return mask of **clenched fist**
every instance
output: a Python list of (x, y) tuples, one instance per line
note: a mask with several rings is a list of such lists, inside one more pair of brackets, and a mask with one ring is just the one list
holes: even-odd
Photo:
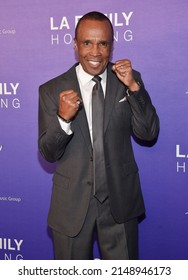
[(59, 108), (58, 115), (64, 119), (67, 120), (71, 120), (76, 114), (79, 108), (81, 101), (80, 97), (78, 96), (77, 92), (74, 91), (70, 89), (71, 90), (68, 90), (64, 91), (59, 94)]

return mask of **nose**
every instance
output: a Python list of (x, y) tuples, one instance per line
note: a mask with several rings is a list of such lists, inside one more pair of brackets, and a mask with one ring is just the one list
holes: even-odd
[(91, 54), (94, 56), (96, 56), (100, 54), (100, 51), (99, 44), (93, 44), (91, 50)]

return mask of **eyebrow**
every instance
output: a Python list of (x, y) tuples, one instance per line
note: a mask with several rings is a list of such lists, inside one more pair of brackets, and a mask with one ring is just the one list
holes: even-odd
[[(102, 43), (110, 44), (111, 42), (112, 41), (105, 40), (101, 40), (97, 42), (97, 44)], [(84, 42), (92, 42), (92, 39), (86, 39), (84, 40), (80, 41), (82, 40), (78, 40), (78, 41), (86, 43)]]

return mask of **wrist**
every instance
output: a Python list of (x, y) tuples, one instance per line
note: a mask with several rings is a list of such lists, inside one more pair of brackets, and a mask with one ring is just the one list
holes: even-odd
[(130, 85), (132, 86), (128, 86), (127, 92), (126, 90), (128, 96), (129, 96), (139, 91), (141, 86), (141, 85), (139, 81), (135, 81)]
[(70, 123), (71, 121), (71, 120), (63, 117), (58, 113), (57, 112), (57, 116), (66, 123)]
[(130, 91), (134, 92), (135, 91), (139, 91), (141, 85), (139, 81), (134, 80), (128, 87)]

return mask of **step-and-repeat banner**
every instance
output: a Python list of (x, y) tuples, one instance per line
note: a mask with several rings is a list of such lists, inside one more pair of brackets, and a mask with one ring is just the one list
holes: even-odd
[[(159, 115), (161, 124), (160, 134), (157, 143), (152, 147), (140, 146), (133, 141), (135, 156), (139, 166), (143, 192), (147, 211), (145, 219), (140, 223), (140, 259), (188, 259), (188, 106), (188, 22), (187, 18), (188, 0), (118, 0), (114, 1), (106, 0), (85, 1), (75, 0), (68, 1), (64, 0), (1, 0), (0, 5), (0, 256), (1, 260), (37, 259), (46, 260), (54, 258), (52, 241), (50, 231), (47, 226), (47, 217), (50, 200), (52, 184), (52, 176), (55, 166), (43, 160), (38, 151), (37, 143), (38, 133), (38, 88), (40, 84), (62, 73), (75, 63), (74, 46), (73, 42), (75, 26), (82, 15), (93, 10), (98, 10), (106, 14), (112, 22), (115, 32), (115, 43), (113, 61), (118, 59), (129, 58), (132, 62), (133, 67), (142, 73), (142, 77), (148, 90)], [(94, 251), (95, 258), (98, 258), (97, 244), (95, 242)]]

